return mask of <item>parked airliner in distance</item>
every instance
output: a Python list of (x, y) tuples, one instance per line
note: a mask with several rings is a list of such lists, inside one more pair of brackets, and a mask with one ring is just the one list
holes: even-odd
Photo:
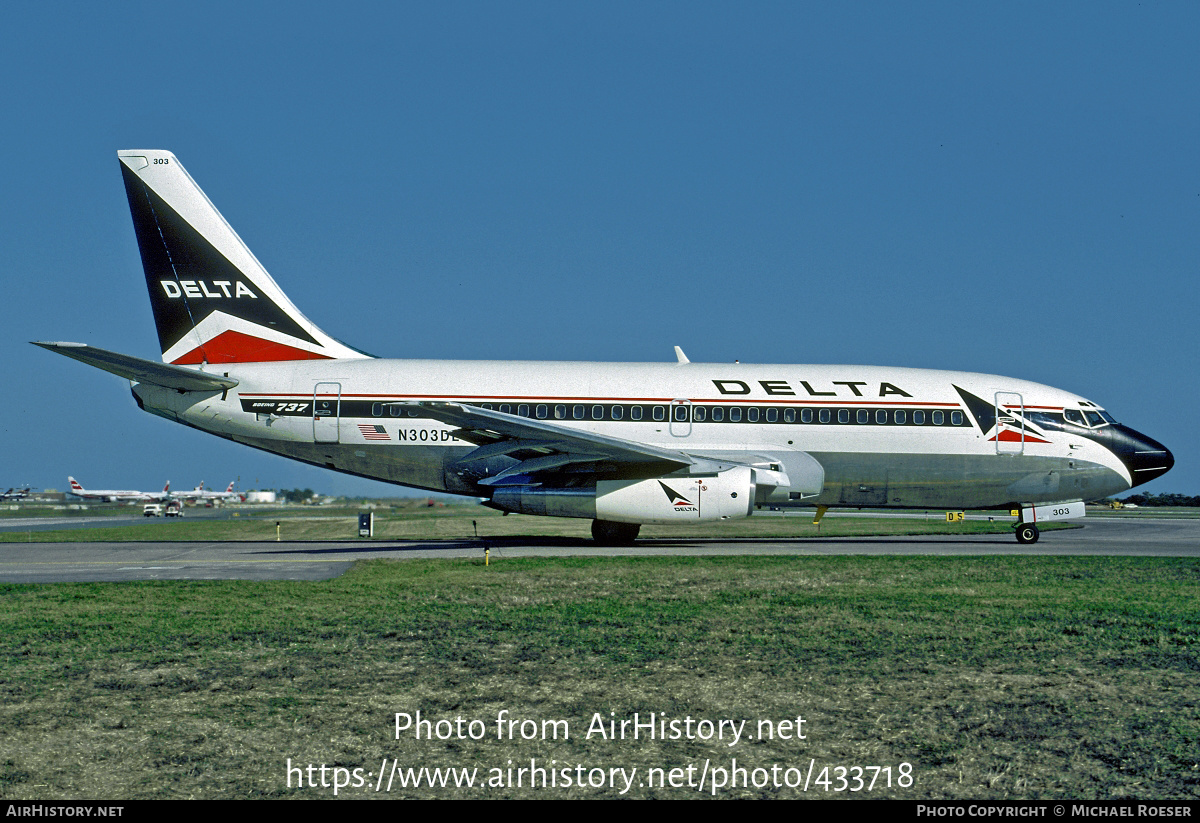
[(161, 492), (146, 492), (134, 490), (93, 490), (86, 489), (73, 477), (68, 477), (68, 481), (71, 495), (84, 499), (98, 500), (112, 502), (137, 501), (141, 502), (166, 500), (171, 497), (169, 480)]
[(184, 499), (192, 501), (217, 501), (240, 500), (243, 496), (234, 490), (235, 481), (230, 483), (225, 491), (221, 491), (205, 490), (203, 480), (199, 485), (191, 491), (178, 493), (177, 496)]
[(9, 488), (0, 498), (4, 501), (20, 501), (26, 499), (33, 488), (28, 486), (23, 489), (18, 489), (14, 487)]
[(816, 507), (818, 519), (829, 507), (1018, 509), (1017, 540), (1036, 542), (1039, 522), (1083, 516), (1085, 501), (1121, 492), (1168, 472), (1174, 459), (1165, 446), (1115, 421), (1102, 407), (1074, 393), (1008, 377), (964, 372), (846, 365), (692, 364), (677, 347), (675, 363), (609, 363), (393, 360), (369, 356), (330, 337), (297, 309), (173, 156), (162, 150), (118, 151), (162, 352), (162, 363), (73, 343), (36, 344), (129, 379), (137, 405), (146, 411), (231, 440), (334, 470), (427, 490), (475, 496), (506, 512), (590, 519), (598, 542), (629, 543), (641, 525), (717, 521), (749, 516), (759, 508)]

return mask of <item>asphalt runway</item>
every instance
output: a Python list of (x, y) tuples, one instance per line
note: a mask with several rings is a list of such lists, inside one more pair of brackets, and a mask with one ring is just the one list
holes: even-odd
[(639, 540), (633, 547), (602, 548), (582, 539), (399, 541), (257, 542), (0, 543), (0, 583), (107, 582), (138, 580), (324, 580), (343, 574), (357, 559), (483, 558), (486, 545), (492, 563), (523, 556), (786, 555), (914, 555), (949, 556), (1026, 555), (1200, 557), (1200, 519), (1110, 518), (1084, 519), (1083, 528), (1046, 532), (1035, 546), (1020, 546), (1011, 535), (946, 537), (809, 538), (801, 539), (657, 539)]

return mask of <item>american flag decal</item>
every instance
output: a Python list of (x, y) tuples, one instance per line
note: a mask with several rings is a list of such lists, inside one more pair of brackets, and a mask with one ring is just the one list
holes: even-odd
[(357, 424), (365, 440), (389, 441), (391, 439), (382, 425), (366, 424)]

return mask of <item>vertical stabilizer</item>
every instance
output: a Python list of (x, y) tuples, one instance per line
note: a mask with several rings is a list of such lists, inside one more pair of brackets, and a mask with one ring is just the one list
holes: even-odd
[(142, 260), (164, 362), (185, 365), (367, 357), (322, 332), (295, 307), (171, 153), (163, 150), (123, 150), (118, 153)]

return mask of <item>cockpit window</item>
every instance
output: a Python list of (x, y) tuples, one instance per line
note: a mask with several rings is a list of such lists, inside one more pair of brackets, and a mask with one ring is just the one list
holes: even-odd
[(1115, 419), (1106, 412), (1098, 408), (1086, 408), (1082, 412), (1071, 409), (1064, 409), (1063, 416), (1066, 421), (1077, 425), (1095, 428), (1116, 424)]

